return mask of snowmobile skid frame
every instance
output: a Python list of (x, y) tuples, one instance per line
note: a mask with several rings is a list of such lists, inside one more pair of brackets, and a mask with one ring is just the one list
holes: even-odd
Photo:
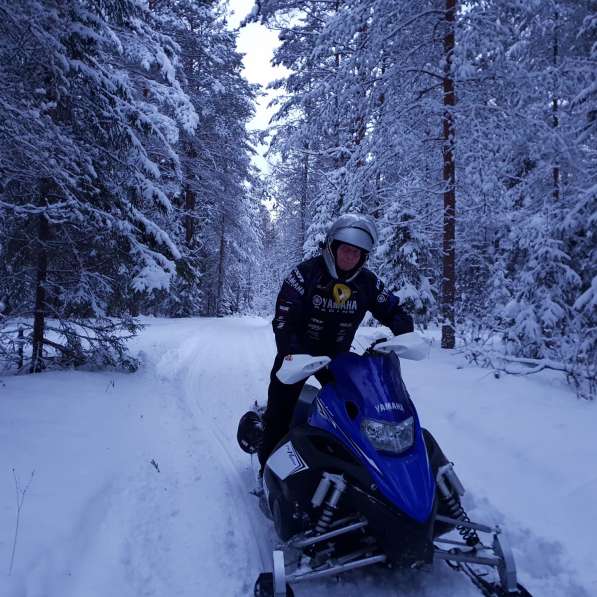
[[(517, 583), (514, 562), (503, 532), (497, 527), (493, 529), (479, 525), (471, 524), (471, 528), (493, 533), (493, 545), (472, 548), (463, 542), (439, 538), (434, 542), (453, 546), (448, 550), (436, 547), (434, 551), (434, 560), (445, 560), (453, 569), (464, 572), (486, 597), (531, 596)], [(337, 576), (347, 571), (374, 565), (387, 563), (387, 556), (376, 552), (376, 546), (373, 544), (312, 568), (304, 561), (309, 558), (303, 554), (296, 560), (296, 567), (292, 570), (287, 570), (285, 551), (281, 549), (273, 551), (273, 593), (268, 593), (274, 597), (285, 597), (293, 594), (290, 585), (331, 576)], [(366, 528), (368, 522), (360, 520), (315, 537), (297, 537), (283, 546), (285, 550), (302, 549), (321, 543), (325, 543), (341, 535)], [(496, 568), (501, 584), (488, 582), (483, 578), (485, 574), (474, 569), (469, 565), (488, 566)], [(460, 521), (443, 517), (443, 522), (459, 525)], [(257, 596), (269, 594), (256, 592)]]

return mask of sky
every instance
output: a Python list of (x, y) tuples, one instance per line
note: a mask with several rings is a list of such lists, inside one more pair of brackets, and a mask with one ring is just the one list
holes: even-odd
[[(244, 74), (248, 81), (260, 85), (265, 94), (257, 99), (255, 116), (248, 126), (252, 130), (263, 129), (267, 127), (274, 110), (267, 107), (274, 95), (273, 91), (267, 90), (267, 86), (272, 80), (284, 76), (285, 69), (278, 67), (273, 67), (270, 62), (274, 49), (279, 43), (277, 32), (269, 30), (261, 24), (251, 23), (240, 30), (237, 43), (237, 49), (244, 54)], [(237, 27), (254, 6), (254, 0), (229, 0), (230, 9), (232, 13), (229, 19), (230, 27)], [(266, 150), (266, 146), (260, 146), (257, 151), (261, 154), (254, 159), (255, 164), (264, 172), (270, 171), (263, 154)]]

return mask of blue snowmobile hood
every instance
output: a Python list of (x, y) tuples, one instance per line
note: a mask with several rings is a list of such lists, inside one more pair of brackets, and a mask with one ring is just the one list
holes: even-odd
[[(377, 487), (387, 500), (408, 516), (421, 523), (428, 520), (432, 512), (435, 493), (435, 485), (417, 413), (402, 380), (399, 359), (395, 354), (361, 356), (354, 353), (343, 353), (333, 359), (329, 366), (335, 382), (325, 385), (319, 394), (309, 420), (309, 424), (331, 433), (345, 445), (364, 464)], [(377, 451), (360, 429), (363, 419), (373, 419), (378, 421), (398, 423), (413, 416), (414, 424), (414, 444), (400, 455)]]

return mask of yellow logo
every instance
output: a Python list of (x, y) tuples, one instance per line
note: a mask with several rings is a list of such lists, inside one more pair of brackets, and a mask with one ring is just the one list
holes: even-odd
[(351, 289), (347, 286), (343, 284), (335, 284), (332, 292), (334, 299), (335, 303), (342, 305), (350, 298), (352, 293)]

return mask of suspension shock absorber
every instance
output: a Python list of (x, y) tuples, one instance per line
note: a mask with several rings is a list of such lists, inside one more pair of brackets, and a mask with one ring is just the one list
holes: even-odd
[[(322, 478), (315, 492), (311, 502), (315, 509), (323, 504), (322, 512), (315, 527), (315, 532), (320, 535), (328, 530), (333, 520), (335, 514), (338, 508), (338, 503), (346, 487), (346, 483), (342, 475), (337, 475), (324, 472)], [(333, 488), (329, 497), (324, 503), (325, 498), (330, 492), (332, 485)]]
[[(442, 501), (446, 506), (451, 517), (462, 522), (471, 522), (461, 503), (460, 496), (464, 495), (464, 488), (458, 477), (453, 469), (453, 463), (448, 463), (439, 468), (437, 475), (437, 483)], [(458, 525), (455, 527), (468, 546), (475, 546), (481, 542), (475, 529)]]

